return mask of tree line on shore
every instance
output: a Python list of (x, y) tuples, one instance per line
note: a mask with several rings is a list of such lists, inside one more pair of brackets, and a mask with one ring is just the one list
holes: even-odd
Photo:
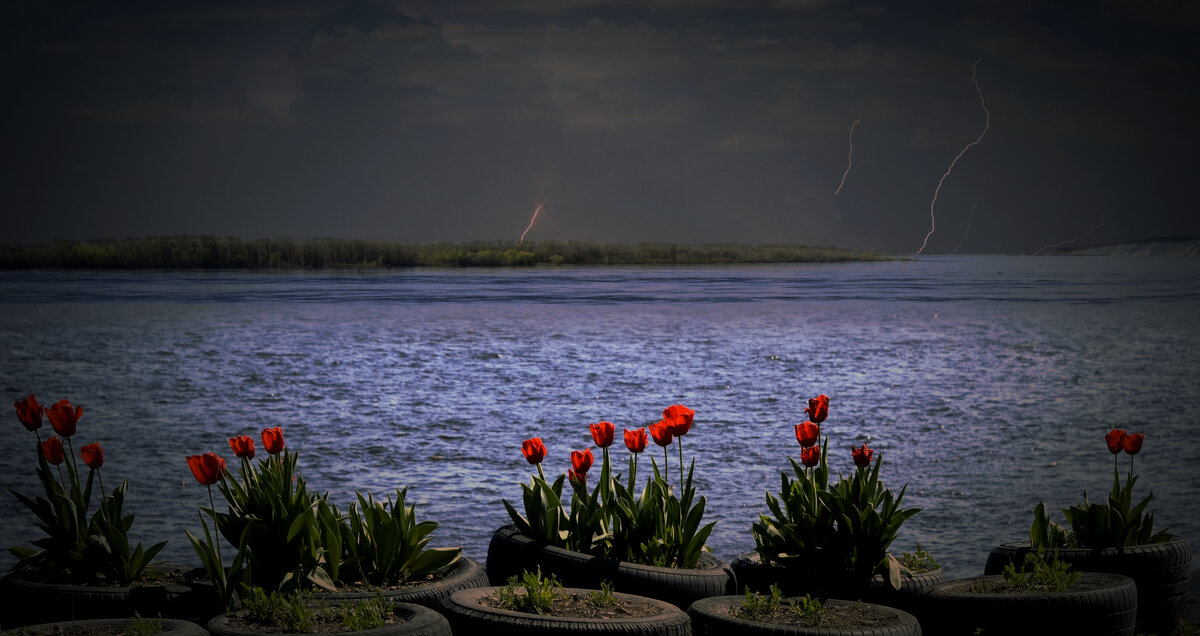
[(0, 246), (0, 268), (13, 269), (52, 268), (89, 269), (260, 269), (430, 267), (501, 267), (547, 265), (640, 265), (829, 262), (886, 260), (892, 257), (880, 252), (797, 245), (749, 245), (729, 243), (689, 244), (651, 243), (630, 244), (574, 241), (549, 241), (520, 243), (513, 241), (483, 241), (421, 244), (355, 239), (247, 239), (206, 236), (175, 236), (83, 241), (58, 241), (45, 245)]

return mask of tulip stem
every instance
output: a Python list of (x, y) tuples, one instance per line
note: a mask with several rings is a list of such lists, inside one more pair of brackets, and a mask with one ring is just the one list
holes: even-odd
[[(73, 448), (73, 444), (70, 437), (66, 437), (69, 448), (69, 457), (71, 461), (72, 474), (78, 476), (77, 467), (74, 457), (75, 453)], [(72, 486), (79, 490), (78, 484), (74, 483)], [(76, 483), (78, 480), (76, 477)]]
[(677, 436), (677, 440), (679, 444), (678, 448), (679, 450), (679, 468), (681, 476), (680, 479), (681, 489), (685, 488), (684, 484), (683, 461), (682, 436)]
[(664, 452), (664, 466), (663, 477), (669, 488), (669, 454), (667, 450), (666, 446), (663, 446)]
[(103, 483), (103, 480), (99, 470), (95, 470), (96, 475), (99, 480), (101, 489), (101, 497), (103, 500), (107, 491)]
[(221, 556), (218, 537), (219, 537), (219, 531), (217, 527), (217, 522), (215, 510), (215, 504), (212, 493), (211, 485), (210, 483), (207, 487), (210, 500), (210, 509), (212, 513), (214, 523), (213, 544), (218, 557), (218, 561), (223, 569), (223, 559)]

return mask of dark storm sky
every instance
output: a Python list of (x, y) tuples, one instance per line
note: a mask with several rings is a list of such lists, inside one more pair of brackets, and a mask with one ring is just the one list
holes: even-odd
[[(991, 119), (986, 136), (964, 154), (940, 190), (928, 252), (1025, 252), (1083, 235), (1087, 244), (1167, 234), (1198, 234), (1196, 179), (1200, 3), (1162, 0), (1053, 2), (1014, 0), (923, 2), (672, 0), (572, 0), (341, 2), (0, 2), (0, 193), (6, 244), (188, 233), (254, 237), (350, 237), (418, 242), (518, 238), (538, 201), (547, 202), (528, 239), (701, 242), (797, 243), (916, 252), (931, 226), (929, 201), (952, 159), (983, 131), (986, 117), (971, 77), (973, 64)], [(840, 194), (833, 196), (848, 164), (850, 126), (856, 120), (853, 163)]]

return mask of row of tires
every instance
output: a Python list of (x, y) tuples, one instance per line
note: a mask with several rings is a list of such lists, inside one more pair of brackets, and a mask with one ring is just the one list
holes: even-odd
[[(665, 601), (614, 592), (616, 598), (652, 605), (657, 613), (645, 617), (596, 619), (551, 617), (514, 612), (481, 605), (478, 601), (495, 593), (495, 586), (459, 590), (444, 599), (438, 610), (410, 603), (396, 603), (396, 612), (406, 620), (401, 624), (357, 633), (362, 636), (440, 636), (486, 634), (490, 636), (537, 636), (607, 634), (666, 636), (759, 634), (887, 636), (916, 636), (922, 634), (971, 634), (983, 626), (983, 633), (1009, 634), (1032, 630), (1038, 633), (1135, 634), (1136, 589), (1131, 579), (1119, 575), (1089, 574), (1095, 587), (1086, 593), (1020, 599), (995, 597), (987, 598), (942, 585), (927, 597), (931, 608), (936, 606), (942, 618), (933, 623), (897, 609), (866, 604), (882, 621), (878, 624), (832, 629), (769, 624), (737, 618), (732, 613), (745, 597), (729, 595), (699, 599), (686, 612)], [(176, 636), (256, 636), (261, 633), (235, 627), (228, 614), (214, 617), (204, 626), (180, 619), (163, 619), (163, 632)], [(83, 629), (93, 634), (110, 627), (117, 634), (131, 619), (92, 619), (41, 625), (14, 632), (26, 636), (60, 635)], [(567, 594), (588, 595), (592, 590), (566, 587)], [(850, 601), (830, 600), (825, 607), (857, 605)], [(1098, 602), (1103, 611), (1094, 611)]]
[[(457, 633), (564, 633), (564, 625), (554, 624), (541, 632), (530, 623), (543, 619), (515, 613), (499, 621), (514, 627), (500, 629), (468, 598), (486, 586), (503, 584), (511, 575), (539, 568), (545, 573), (554, 573), (567, 588), (596, 589), (603, 580), (624, 594), (653, 599), (673, 607), (676, 616), (638, 627), (627, 621), (607, 621), (572, 633), (774, 633), (759, 624), (729, 626), (728, 603), (740, 602), (742, 588), (765, 592), (771, 582), (779, 582), (788, 597), (806, 594), (805, 580), (791, 579), (760, 564), (753, 553), (736, 558), (730, 565), (706, 554), (696, 569), (684, 570), (654, 567), (609, 560), (537, 544), (507, 526), (496, 531), (489, 546), (486, 570), (472, 559), (461, 559), (439, 582), (388, 595), (392, 602), (414, 604), (413, 631), (395, 633), (440, 634), (436, 618), (444, 614)], [(1191, 565), (1190, 548), (1185, 539), (1125, 550), (1122, 560), (1123, 573), (1085, 577), (1084, 585), (1074, 593), (1041, 596), (983, 595), (970, 591), (975, 580), (945, 582), (940, 570), (906, 579), (899, 593), (876, 582), (861, 600), (903, 610), (905, 619), (883, 631), (858, 630), (858, 634), (893, 634), (924, 633), (972, 633), (980, 625), (999, 626), (1015, 618), (1008, 631), (1026, 631), (1029, 623), (1067, 633), (1120, 634), (1139, 632), (1169, 634), (1182, 613)], [(5, 623), (3, 627), (46, 621), (45, 608), (69, 609), (72, 616), (128, 616), (138, 609), (112, 595), (118, 593), (79, 588), (59, 599), (63, 586), (41, 586), (32, 582), (15, 589), (6, 578), (0, 591), (8, 608), (35, 611), (39, 615)], [(1028, 544), (1005, 544), (992, 552), (984, 573), (997, 574), (1006, 563), (1022, 559)], [(1085, 570), (1116, 569), (1094, 552), (1068, 551), (1060, 555)], [(189, 594), (186, 588), (177, 594), (168, 593), (165, 616), (190, 616), (184, 602)], [(420, 606), (434, 610), (430, 625), (422, 626)], [(343, 593), (333, 600), (354, 600), (356, 595)], [(804, 634), (794, 629), (783, 633)]]

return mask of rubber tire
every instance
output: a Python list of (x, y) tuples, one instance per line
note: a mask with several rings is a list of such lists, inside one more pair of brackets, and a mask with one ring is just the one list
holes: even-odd
[[(740, 555), (731, 562), (731, 567), (735, 574), (738, 592), (743, 592), (747, 586), (753, 592), (768, 594), (771, 583), (775, 583), (785, 596), (818, 595), (818, 590), (812, 582), (821, 580), (818, 574), (789, 574), (785, 568), (763, 565), (758, 552), (749, 552)], [(873, 577), (860, 598), (851, 599), (895, 608), (910, 613), (919, 614), (920, 599), (946, 578), (941, 568), (901, 578), (901, 589), (892, 590), (880, 575)]]
[[(864, 603), (896, 614), (900, 619), (899, 623), (887, 627), (834, 629), (830, 628), (809, 628), (793, 625), (777, 625), (738, 618), (730, 615), (730, 608), (741, 605), (745, 596), (725, 596), (702, 599), (693, 604), (687, 611), (693, 622), (693, 633), (699, 636), (717, 636), (746, 634), (755, 635), (784, 634), (798, 636), (919, 636), (923, 633), (916, 617), (896, 608)], [(835, 600), (826, 601), (825, 606), (854, 605), (853, 601)]]
[[(1171, 634), (1185, 613), (1192, 565), (1192, 559), (1189, 539), (1176, 537), (1167, 542), (1128, 547), (1121, 551), (1112, 548), (1096, 551), (1085, 549), (1062, 549), (1058, 551), (1059, 558), (1084, 571), (1122, 574), (1134, 579), (1138, 589), (1139, 607), (1138, 631), (1146, 633)], [(1013, 542), (996, 546), (989, 555), (984, 570), (985, 575), (1001, 574), (1008, 563), (1021, 561), (1031, 549), (1029, 542)]]
[(821, 580), (817, 573), (800, 572), (789, 575), (787, 568), (762, 564), (759, 553), (751, 551), (737, 556), (731, 563), (731, 570), (735, 573), (736, 585), (736, 593), (743, 593), (748, 587), (751, 592), (768, 595), (770, 586), (774, 584), (779, 588), (784, 596), (819, 595), (819, 589), (815, 583)]
[[(30, 580), (11, 574), (0, 580), (0, 596), (3, 600), (3, 608), (0, 612), (0, 628), (7, 629), (27, 624), (44, 623), (48, 620), (81, 620), (97, 618), (127, 618), (136, 613), (148, 616), (163, 615), (175, 618), (170, 611), (174, 603), (193, 592), (190, 587), (178, 585), (154, 585), (127, 587), (107, 587), (48, 583)], [(47, 617), (48, 607), (58, 615)]]
[(734, 574), (729, 564), (707, 553), (701, 555), (697, 569), (681, 569), (650, 566), (603, 558), (545, 545), (523, 536), (510, 524), (497, 529), (489, 543), (486, 567), (492, 586), (504, 585), (510, 576), (541, 568), (543, 575), (554, 574), (564, 586), (598, 590), (602, 581), (609, 581), (616, 591), (666, 601), (683, 610), (703, 597), (737, 594)]
[[(449, 623), (443, 615), (434, 610), (424, 606), (410, 603), (396, 603), (396, 611), (407, 616), (407, 620), (404, 624), (386, 626), (376, 629), (352, 632), (340, 632), (339, 636), (361, 635), (366, 636), (390, 636), (394, 635), (413, 636), (452, 636)], [(231, 628), (227, 623), (232, 614), (227, 613), (212, 618), (206, 625), (208, 633), (214, 636), (248, 636), (267, 632), (244, 631)]]
[[(51, 623), (35, 624), (21, 629), (21, 634), (28, 636), (49, 636), (55, 634), (62, 634), (68, 630), (82, 628), (125, 627), (131, 623), (132, 619), (128, 618), (105, 618), (101, 619), (85, 619)], [(162, 621), (163, 631), (157, 633), (175, 636), (207, 636), (208, 632), (199, 625), (185, 620), (163, 618)]]
[[(429, 583), (395, 590), (381, 590), (382, 596), (389, 601), (418, 604), (439, 611), (451, 594), (459, 590), (488, 586), (488, 577), (482, 565), (478, 562), (466, 557), (460, 557), (457, 561), (446, 568), (442, 577)], [(360, 592), (332, 593), (323, 592), (313, 595), (318, 599), (333, 601), (350, 601), (374, 598), (377, 592)]]
[[(479, 605), (477, 601), (496, 592), (499, 587), (486, 587), (459, 591), (452, 595), (443, 610), (456, 634), (486, 634), (490, 636), (551, 636), (581, 634), (620, 634), (634, 636), (687, 636), (692, 633), (690, 617), (683, 611), (667, 601), (615, 592), (614, 596), (621, 599), (650, 603), (661, 608), (662, 612), (656, 616), (606, 619), (558, 617), (524, 613)], [(578, 588), (562, 588), (568, 594), (590, 594), (593, 590)]]
[(926, 596), (924, 607), (926, 611), (925, 632), (931, 636), (969, 634), (981, 626), (984, 634), (1014, 634), (1029, 633), (1036, 628), (1037, 633), (1058, 634), (1087, 634), (1091, 636), (1135, 636), (1138, 609), (1136, 584), (1130, 578), (1119, 574), (1083, 572), (1080, 582), (1100, 587), (1078, 591), (1011, 593), (976, 593), (969, 590), (979, 579), (991, 582), (1004, 581), (1001, 576), (991, 575), (948, 581), (937, 586)]

